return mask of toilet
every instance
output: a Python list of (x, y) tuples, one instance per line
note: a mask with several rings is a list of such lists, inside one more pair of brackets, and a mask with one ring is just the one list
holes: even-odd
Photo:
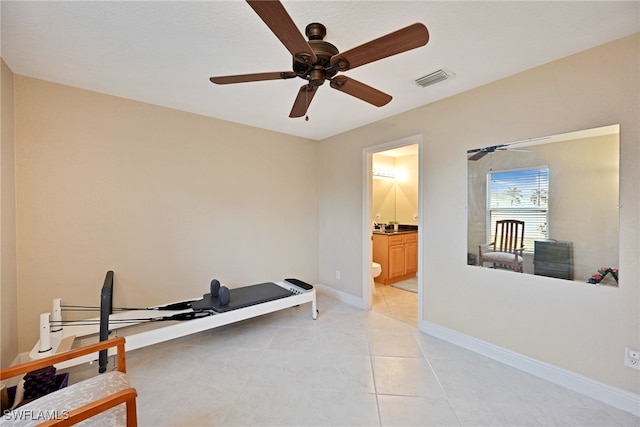
[(382, 271), (380, 263), (372, 262), (371, 275), (371, 284), (372, 290), (375, 295), (376, 291), (374, 278), (378, 277), (381, 273)]

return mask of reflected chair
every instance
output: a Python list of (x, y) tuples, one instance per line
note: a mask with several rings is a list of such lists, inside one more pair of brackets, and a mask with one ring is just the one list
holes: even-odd
[(514, 220), (496, 220), (495, 236), (493, 242), (479, 246), (479, 265), (484, 267), (484, 263), (492, 263), (494, 268), (508, 269), (517, 272), (523, 272), (524, 230), (524, 221)]

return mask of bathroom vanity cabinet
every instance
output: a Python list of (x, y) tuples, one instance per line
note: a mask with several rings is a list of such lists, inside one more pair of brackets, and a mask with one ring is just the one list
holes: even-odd
[(418, 232), (406, 232), (404, 233), (374, 233), (373, 238), (373, 261), (380, 264), (382, 272), (374, 281), (387, 285), (414, 277), (417, 273), (418, 259)]

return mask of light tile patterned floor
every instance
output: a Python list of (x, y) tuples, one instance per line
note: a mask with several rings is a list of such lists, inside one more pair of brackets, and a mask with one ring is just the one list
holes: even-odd
[(376, 284), (376, 291), (373, 296), (373, 310), (410, 324), (417, 327), (418, 321), (418, 295), (414, 293), (399, 289), (389, 285)]
[(364, 311), (319, 294), (318, 298), (319, 318), (312, 321), (308, 304), (235, 324), (127, 353), (128, 370), (138, 394), (139, 426), (498, 426), (639, 426), (640, 418), (417, 331), (416, 327), (376, 311)]

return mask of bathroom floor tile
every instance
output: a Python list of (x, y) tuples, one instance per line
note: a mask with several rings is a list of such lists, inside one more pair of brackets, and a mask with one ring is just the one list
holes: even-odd
[(384, 314), (417, 327), (418, 321), (418, 294), (399, 289), (389, 285), (376, 284), (376, 291), (373, 296), (372, 304), (373, 310), (379, 313)]

